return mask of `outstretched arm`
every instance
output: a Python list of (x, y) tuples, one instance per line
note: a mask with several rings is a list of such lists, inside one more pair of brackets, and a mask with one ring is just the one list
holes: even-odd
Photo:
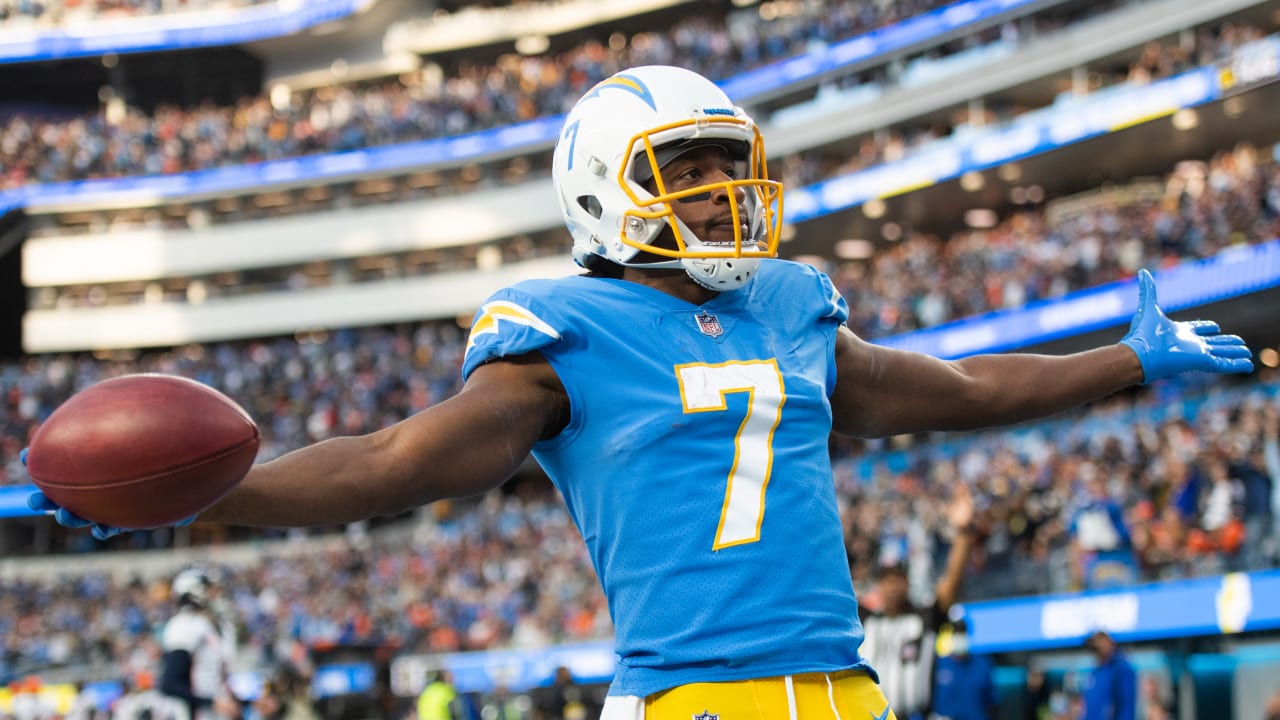
[(1020, 354), (975, 356), (950, 363), (925, 355), (871, 345), (842, 327), (837, 344), (838, 381), (832, 400), (835, 431), (861, 437), (880, 437), (928, 431), (966, 430), (1004, 425), (1053, 414), (1143, 381), (1143, 374), (1136, 355), (1126, 347), (1117, 345), (1066, 356)]
[(296, 451), (254, 468), (232, 492), (200, 516), (200, 520), (245, 525), (282, 527), (339, 524), (399, 512), (443, 498), (469, 496), (496, 487), (512, 475), (539, 439), (553, 435), (563, 427), (568, 416), (568, 398), (550, 365), (537, 353), (496, 361), (476, 369), (460, 394), (385, 429), (365, 436), (334, 438)]
[(1119, 344), (1064, 356), (1024, 354), (980, 355), (953, 361), (872, 345), (842, 327), (836, 344), (837, 386), (832, 398), (835, 431), (862, 437), (879, 437), (936, 430), (965, 430), (1004, 425), (1051, 415), (1130, 386), (1196, 370), (1224, 373), (1251, 372), (1250, 352), (1238, 336), (1218, 334), (1218, 325), (1208, 322), (1172, 322), (1157, 307), (1154, 284), (1146, 270), (1139, 275), (1140, 301), (1129, 332)]

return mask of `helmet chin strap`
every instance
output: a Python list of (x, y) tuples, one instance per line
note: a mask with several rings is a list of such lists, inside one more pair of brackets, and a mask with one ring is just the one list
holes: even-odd
[[(712, 259), (686, 258), (680, 260), (690, 278), (699, 285), (712, 291), (727, 291), (739, 289), (749, 281), (759, 264), (759, 258), (716, 258)], [(700, 263), (705, 267), (697, 267)]]
[(650, 263), (629, 262), (616, 264), (626, 267), (641, 269), (683, 269), (690, 279), (703, 288), (715, 291), (728, 291), (740, 288), (750, 279), (759, 263), (759, 258), (682, 258)]

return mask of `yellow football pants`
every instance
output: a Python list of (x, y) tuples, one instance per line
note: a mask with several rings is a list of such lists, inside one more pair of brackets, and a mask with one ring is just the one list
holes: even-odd
[(862, 671), (845, 671), (831, 674), (814, 673), (729, 682), (688, 684), (644, 698), (610, 697), (600, 720), (897, 720), (878, 686)]

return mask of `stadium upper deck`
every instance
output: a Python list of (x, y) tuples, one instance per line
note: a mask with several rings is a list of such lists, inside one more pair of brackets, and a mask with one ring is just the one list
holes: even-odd
[[(275, 207), (292, 207), (306, 197), (315, 198), (317, 206), (367, 204), (372, 206), (354, 214), (345, 211), (316, 214), (314, 220), (300, 219), (291, 225), (282, 221), (264, 225), (244, 222), (240, 231), (156, 229), (120, 234), (121, 225), (100, 225), (113, 228), (111, 245), (91, 241), (61, 246), (81, 258), (98, 257), (97, 261), (78, 264), (89, 274), (73, 277), (76, 265), (56, 261), (59, 243), (34, 239), (28, 242), (28, 284), (68, 288), (69, 292), (41, 292), (36, 304), (47, 307), (76, 305), (75, 296), (92, 292), (99, 300), (119, 294), (153, 300), (180, 293), (196, 279), (206, 288), (233, 285), (243, 279), (248, 287), (262, 288), (261, 283), (246, 278), (326, 273), (322, 262), (355, 263), (363, 268), (347, 276), (375, 280), (386, 275), (378, 270), (407, 261), (420, 269), (404, 274), (417, 275), (440, 264), (451, 252), (465, 265), (520, 271), (509, 263), (529, 253), (542, 254), (556, 246), (555, 229), (559, 223), (543, 176), (505, 190), (489, 189), (482, 172), (466, 166), (455, 174), (430, 171), (413, 173), (403, 185), (390, 179), (371, 179), (349, 184), (347, 189), (329, 186), (307, 190), (270, 192), (237, 199), (224, 197), (201, 205), (165, 204), (153, 210), (125, 211), (115, 216), (124, 221), (128, 216), (189, 223), (221, 215), (276, 214)], [(1126, 54), (1104, 58), (1084, 78), (1085, 84), (1105, 85), (1104, 77), (1121, 81), (1121, 87), (1141, 88), (1155, 75), (1206, 62), (1214, 62), (1259, 33), (1259, 29), (1230, 23), (1211, 26), (1198, 35), (1183, 33), (1179, 41)], [(933, 216), (893, 212), (890, 216), (909, 227), (926, 227), (941, 214), (952, 211), (957, 218), (980, 202), (991, 208), (991, 189), (1003, 186), (1007, 190), (1050, 187), (1054, 194), (1087, 188), (1087, 163), (1073, 161), (1046, 173), (1028, 162), (1026, 176), (1016, 183), (992, 182), (983, 194), (945, 187), (935, 190), (948, 196)], [(953, 141), (976, 137), (984, 123), (1010, 117), (1015, 124), (1026, 107), (1019, 104), (1038, 94), (1040, 103), (1057, 98), (1044, 112), (1070, 108), (1072, 84), (1066, 84), (1067, 94), (1059, 97), (1050, 89), (1057, 83), (1083, 74), (1067, 70), (1036, 85), (1003, 88), (979, 107), (967, 102), (960, 108), (972, 116), (954, 124), (947, 137)], [(832, 255), (836, 239), (868, 236), (876, 243), (885, 229), (864, 214), (844, 212), (803, 226), (798, 242), (788, 245), (788, 254)], [(860, 162), (903, 156), (908, 144), (901, 138), (927, 138), (935, 134), (923, 120), (895, 132), (875, 132), (862, 136)], [(379, 204), (393, 197), (424, 193), (422, 189), (451, 184), (459, 191), (472, 190), (462, 199), (424, 203)], [(426, 309), (432, 301), (414, 301), (421, 310), (442, 317), (466, 311), (465, 304), (478, 302), (494, 285), (495, 278), (476, 277), (476, 290), (458, 303)], [(808, 167), (819, 167), (842, 148), (839, 144), (795, 156), (783, 162), (784, 174), (804, 176)], [(1131, 169), (1109, 167), (1110, 176), (1122, 179), (1146, 172), (1162, 172), (1177, 157), (1135, 157), (1131, 151), (1126, 156), (1139, 163)], [(375, 225), (401, 229), (381, 236), (381, 241), (359, 240), (339, 229), (348, 220), (362, 226)], [(1208, 121), (1195, 150), (1182, 143), (1178, 150), (1209, 154), (1225, 143), (1223, 133), (1208, 130)], [(536, 164), (515, 159), (502, 174), (517, 181), (536, 174)], [(59, 218), (81, 222), (107, 222), (108, 215), (62, 213)], [(1078, 32), (1098, 29), (1088, 23), (1117, 20), (1106, 15), (1071, 26)], [(496, 206), (523, 209), (496, 219), (488, 208)], [(268, 247), (252, 239), (268, 231), (276, 240)], [(1247, 126), (1239, 122), (1224, 131), (1240, 134)], [(326, 323), (322, 318), (300, 323), (295, 317), (293, 326)], [(201, 267), (218, 271), (221, 280), (199, 271)], [(38, 263), (37, 249), (54, 251)], [(158, 280), (169, 290), (146, 290)], [(793, 183), (791, 197), (806, 200)], [(1254, 13), (1252, 17), (1271, 23), (1269, 15)], [(871, 159), (864, 156), (867, 146), (876, 149)], [(1034, 53), (1038, 42), (1029, 42), (1026, 52)], [(362, 322), (379, 322), (376, 312)], [(244, 271), (239, 278), (225, 270)], [(125, 276), (110, 268), (127, 268)], [(851, 167), (835, 168), (837, 176)], [(995, 207), (1008, 202), (997, 197)], [(205, 300), (218, 293), (207, 293), (200, 299)], [(917, 193), (900, 200), (910, 202)], [(794, 133), (774, 131), (786, 137)], [(333, 278), (321, 281), (332, 286)]]
[[(24, 274), (34, 293), (28, 327), (49, 321), (78, 342), (102, 343), (72, 328), (121, 326), (88, 305), (157, 304), (217, 313), (227, 293), (324, 285), (334, 301), (308, 304), (314, 316), (280, 314), (280, 292), (259, 296), (261, 316), (278, 318), (274, 326), (236, 329), (234, 317), (222, 323), (220, 333), (271, 334), (296, 327), (394, 320), (385, 308), (410, 306), (416, 314), (443, 317), (466, 311), (499, 283), (531, 274), (572, 272), (558, 257), (531, 264), (517, 261), (553, 253), (561, 238), (539, 151), (499, 162), (413, 168), (412, 172), (341, 179), (296, 177), (273, 190), (223, 191), (204, 201), (163, 200), (153, 194), (108, 193), (106, 203), (135, 206), (110, 212), (53, 211), (58, 205), (28, 204), (34, 230), (26, 243)], [(802, 144), (817, 119), (855, 118), (833, 143), (811, 137), (812, 147), (774, 162), (790, 185), (793, 212), (834, 195), (825, 188), (805, 192), (796, 182), (813, 178), (858, 179), (857, 167), (879, 161), (878, 170), (928, 152), (940, 138), (953, 143), (973, 140), (992, 127), (1015, 129), (1031, 108), (1067, 112), (1082, 94), (1112, 84), (1135, 89), (1166, 73), (1217, 61), (1276, 23), (1274, 3), (1261, 3), (1193, 33), (1185, 23), (1197, 12), (1218, 18), (1227, 6), (1198, 3), (1169, 19), (1172, 2), (1108, 7), (1063, 3), (915, 55), (892, 54), (845, 75), (810, 75), (788, 87), (826, 88), (813, 100), (781, 98), (761, 105), (772, 147)], [(226, 122), (216, 107), (165, 111), (160, 127), (147, 115), (130, 114), (117, 135), (94, 135), (78, 123), (18, 127), (17, 137), (30, 137), (21, 156), (31, 158), (46, 148), (63, 168), (87, 162), (112, 142), (127, 150), (110, 156), (180, 170), (188, 160), (219, 162), (219, 142), (245, 149), (248, 137), (302, 139), (302, 146), (320, 147), (356, 127), (351, 146), (368, 142), (369, 130), (389, 118), (420, 119), (403, 83), (394, 82), (403, 102), (379, 96), (379, 88), (348, 87), (298, 94), (283, 115), (261, 97)], [(873, 200), (862, 213), (847, 211), (861, 202), (845, 200), (798, 228), (786, 254), (831, 257), (837, 240), (858, 238), (885, 245), (893, 226), (949, 232), (966, 210), (1006, 207), (1011, 198), (991, 196), (1021, 190), (1023, 198), (1074, 192), (1088, 187), (1087, 143), (1071, 161), (1048, 170), (1028, 161), (1018, 181), (993, 180), (979, 193), (948, 184), (888, 201)], [(567, 76), (591, 57), (625, 65), (638, 52), (673, 52), (651, 44), (661, 35), (649, 32), (611, 45), (589, 43), (555, 58), (502, 59), (490, 69), (474, 67), (439, 87), (445, 97), (457, 91), (495, 112), (494, 98), (524, 97), (520, 79), (531, 73), (530, 98), (538, 98), (538, 78), (563, 78), (555, 69), (569, 57)], [(790, 24), (762, 21), (763, 6), (752, 9), (756, 36), (743, 35), (742, 17), (724, 24), (721, 39), (675, 44), (705, 56), (720, 42), (779, 33), (779, 48), (792, 49), (800, 39), (834, 37), (832, 28), (862, 27), (847, 17), (815, 19), (799, 4)], [(1107, 168), (1110, 177), (1125, 179), (1148, 172), (1164, 172), (1177, 157), (1206, 156), (1227, 145), (1230, 132), (1267, 141), (1245, 118), (1226, 131), (1205, 127), (1196, 146), (1178, 145), (1178, 155), (1116, 153), (1135, 165)], [(1038, 58), (1044, 67), (1026, 82), (997, 81), (975, 100), (919, 104), (955, 83)], [(390, 289), (390, 280), (409, 278), (420, 288), (407, 302), (361, 301), (365, 313), (322, 315), (351, 301), (331, 294), (353, 279)], [(1115, 49), (1095, 48), (1092, 62), (1076, 63), (1081, 37), (1111, 37), (1117, 29), (1138, 25), (1131, 16), (1157, 17), (1142, 36), (1121, 39)], [(890, 130), (858, 120), (857, 106), (874, 116), (885, 107), (899, 107)], [(321, 211), (293, 222), (261, 220), (306, 206)], [(41, 238), (60, 226), (89, 235), (83, 242)], [(168, 344), (206, 335), (122, 339), (118, 343)], [(396, 202), (443, 191), (465, 194), (451, 200)], [(1170, 37), (1152, 57), (1139, 38)], [(707, 20), (677, 23), (694, 40)], [(355, 226), (397, 228), (373, 238)], [(500, 274), (489, 278), (464, 272), (477, 266)], [(868, 73), (883, 75), (885, 84), (863, 82)], [(490, 207), (519, 209), (495, 218)], [(246, 220), (220, 231), (218, 220)], [(156, 327), (135, 316), (125, 325)], [(288, 168), (288, 161), (246, 168)], [(129, 232), (130, 218), (150, 226)], [(0, 148), (19, 147), (12, 134)], [(334, 121), (345, 112), (352, 120), (344, 125)], [(59, 261), (71, 252), (80, 262)], [(56, 309), (56, 320), (39, 308)]]

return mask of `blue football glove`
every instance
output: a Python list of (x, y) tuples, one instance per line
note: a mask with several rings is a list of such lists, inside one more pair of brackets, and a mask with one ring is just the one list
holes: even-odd
[(1191, 371), (1202, 371), (1216, 373), (1247, 373), (1253, 371), (1252, 354), (1239, 336), (1220, 334), (1219, 324), (1209, 321), (1176, 322), (1169, 319), (1156, 304), (1156, 291), (1154, 281), (1150, 273), (1144, 269), (1138, 273), (1139, 295), (1138, 306), (1128, 332), (1121, 341), (1135, 352), (1142, 366), (1145, 384)]
[[(99, 540), (106, 540), (119, 534), (134, 531), (133, 529), (121, 528), (94, 522), (81, 517), (59, 506), (47, 497), (43, 492), (35, 490), (27, 498), (27, 505), (31, 510), (48, 514), (52, 514), (57, 523), (66, 527), (76, 529), (89, 527), (93, 537)], [(174, 525), (179, 527), (191, 524), (196, 519), (194, 515)], [(22, 464), (26, 466), (28, 450), (24, 448), (20, 453), (19, 457)]]

